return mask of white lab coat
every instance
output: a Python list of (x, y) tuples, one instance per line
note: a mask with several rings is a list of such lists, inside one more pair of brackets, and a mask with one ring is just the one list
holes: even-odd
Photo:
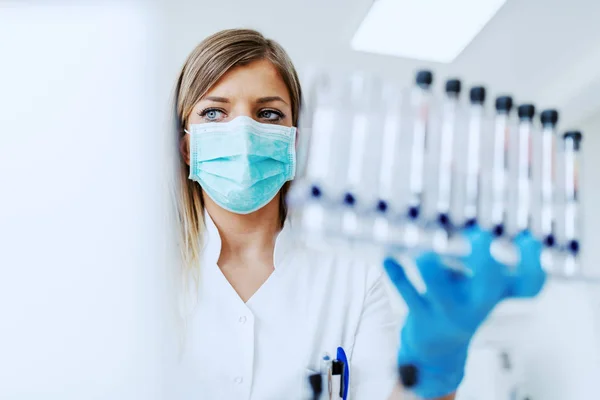
[(319, 369), (320, 361), (325, 351), (335, 358), (337, 346), (344, 347), (350, 362), (350, 400), (385, 400), (391, 392), (397, 378), (396, 359), (398, 340), (398, 321), (393, 315), (384, 283), (384, 271), (380, 265), (369, 266), (344, 255), (334, 255), (308, 248), (300, 244), (287, 223), (276, 241), (274, 257), (275, 270), (259, 290), (244, 304), (216, 264), (220, 253), (221, 241), (214, 223), (207, 217), (206, 239), (202, 262), (197, 304), (188, 320), (184, 352), (175, 373), (175, 383), (171, 386), (175, 399), (262, 400), (306, 399), (307, 371)]

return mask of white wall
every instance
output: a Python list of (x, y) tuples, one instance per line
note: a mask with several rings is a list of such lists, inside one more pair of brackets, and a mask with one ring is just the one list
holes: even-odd
[(92, 2), (76, 3), (5, 2), (0, 5), (0, 283), (0, 398), (13, 400), (38, 399), (163, 399), (160, 366), (165, 300), (165, 258), (163, 202), (161, 140), (157, 86), (160, 30), (153, 7), (133, 2)]

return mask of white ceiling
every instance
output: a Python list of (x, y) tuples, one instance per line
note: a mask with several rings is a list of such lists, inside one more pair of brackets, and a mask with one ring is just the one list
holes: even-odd
[[(563, 125), (577, 123), (600, 109), (600, 0), (509, 0), (476, 38), (452, 64), (435, 64), (414, 60), (353, 52), (350, 48), (350, 40), (370, 5), (372, 0), (305, 0), (301, 1), (235, 0), (206, 1), (192, 0), (168, 1), (167, 10), (170, 36), (168, 40), (173, 62), (169, 70), (176, 71), (188, 53), (203, 37), (220, 29), (234, 27), (251, 27), (280, 42), (288, 51), (299, 68), (315, 65), (345, 70), (360, 69), (375, 71), (387, 77), (410, 83), (415, 70), (424, 67), (433, 69), (440, 83), (447, 75), (459, 76), (467, 83), (484, 83), (492, 93), (513, 93), (519, 103), (532, 101), (540, 107), (558, 107), (562, 112)], [(408, 36), (397, 40), (413, 40)]]

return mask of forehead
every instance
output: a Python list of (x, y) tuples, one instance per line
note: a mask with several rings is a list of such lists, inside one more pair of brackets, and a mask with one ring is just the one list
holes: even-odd
[(205, 96), (218, 96), (230, 98), (256, 98), (268, 96), (280, 96), (290, 105), (290, 97), (289, 92), (281, 76), (275, 66), (269, 60), (259, 60), (248, 64), (234, 67), (224, 74), (211, 89), (207, 92)]

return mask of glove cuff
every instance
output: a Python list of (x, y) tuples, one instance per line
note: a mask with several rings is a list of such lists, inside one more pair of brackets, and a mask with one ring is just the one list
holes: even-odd
[(447, 353), (443, 356), (432, 358), (419, 357), (417, 354), (411, 354), (410, 347), (403, 343), (398, 356), (398, 363), (400, 367), (411, 365), (416, 369), (413, 386), (408, 388), (418, 396), (423, 399), (433, 399), (445, 396), (454, 392), (457, 390), (464, 377), (464, 371), (467, 357), (468, 345)]

